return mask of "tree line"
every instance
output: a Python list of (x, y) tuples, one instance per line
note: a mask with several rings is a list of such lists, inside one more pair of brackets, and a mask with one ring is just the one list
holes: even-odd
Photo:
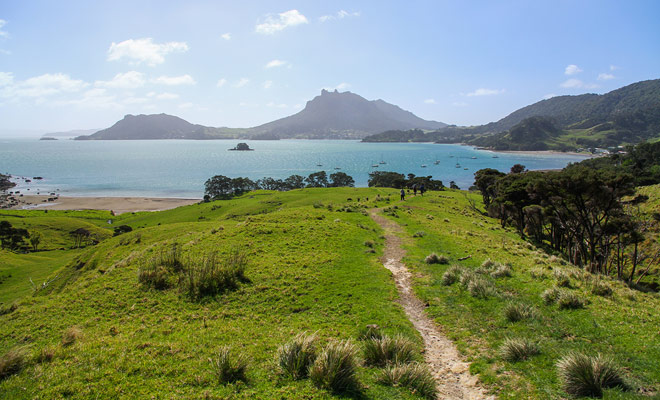
[(653, 254), (641, 251), (640, 245), (644, 240), (647, 223), (636, 206), (645, 199), (640, 197), (624, 201), (626, 197), (635, 194), (635, 179), (627, 168), (596, 168), (590, 163), (571, 164), (561, 171), (540, 172), (536, 171), (525, 171), (524, 167), (516, 165), (508, 175), (490, 168), (480, 170), (475, 173), (475, 186), (481, 193), (487, 213), (501, 221), (502, 226), (514, 226), (522, 237), (527, 237), (540, 244), (548, 245), (576, 265), (581, 266), (593, 273), (615, 275), (620, 279), (632, 282), (638, 268), (644, 261), (655, 262), (660, 253)]

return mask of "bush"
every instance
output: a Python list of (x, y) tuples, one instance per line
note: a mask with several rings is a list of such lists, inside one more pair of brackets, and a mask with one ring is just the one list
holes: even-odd
[(510, 362), (515, 362), (525, 360), (532, 356), (540, 353), (538, 346), (533, 342), (525, 338), (507, 338), (499, 348), (499, 353), (502, 358), (503, 359)]
[(451, 285), (459, 280), (461, 276), (463, 270), (460, 266), (456, 265), (452, 265), (442, 276), (442, 284), (447, 286)]
[(315, 386), (330, 390), (335, 393), (348, 392), (354, 392), (358, 391), (360, 386), (357, 377), (358, 363), (356, 359), (357, 349), (350, 341), (334, 341), (329, 343), (315, 361), (310, 371), (310, 377)]
[(358, 338), (360, 340), (381, 339), (383, 336), (379, 326), (375, 324), (369, 324), (362, 328), (359, 333)]
[(507, 320), (511, 322), (515, 322), (527, 319), (532, 319), (536, 317), (536, 313), (535, 309), (531, 306), (523, 303), (508, 303), (504, 309), (504, 315)]
[(0, 359), (0, 381), (14, 374), (18, 373), (25, 367), (26, 363), (26, 350), (22, 348), (13, 348), (6, 352)]
[(215, 359), (209, 358), (212, 368), (212, 370), (221, 384), (229, 383), (241, 380), (242, 381), (246, 381), (247, 359), (241, 354), (234, 356), (229, 346), (224, 346), (219, 349), (218, 354)]
[(309, 367), (312, 365), (316, 358), (316, 351), (315, 344), (317, 339), (315, 334), (309, 335), (303, 332), (298, 334), (292, 341), (282, 346), (278, 350), (278, 364), (283, 373), (288, 375), (297, 380), (306, 377), (309, 371)]
[(611, 359), (599, 355), (595, 357), (591, 357), (580, 353), (570, 353), (557, 362), (558, 374), (562, 383), (563, 389), (568, 393), (575, 396), (585, 396), (602, 397), (602, 391), (606, 388), (620, 387), (626, 390), (627, 386), (623, 379), (621, 370), (617, 367)]
[(237, 288), (240, 282), (246, 281), (245, 272), (247, 261), (246, 254), (235, 248), (224, 261), (218, 260), (217, 253), (209, 253), (198, 262), (191, 262), (186, 266), (181, 281), (182, 290), (188, 294), (192, 299), (198, 299), (209, 296), (213, 296), (228, 290)]
[(560, 309), (576, 309), (583, 308), (585, 304), (585, 300), (578, 295), (570, 291), (564, 290), (560, 294), (557, 300), (558, 305)]
[(542, 300), (543, 298), (544, 303), (549, 305), (552, 304), (557, 301), (558, 297), (559, 297), (560, 293), (559, 289), (557, 287), (554, 287), (547, 289), (541, 294)]
[(377, 378), (377, 382), (389, 386), (399, 386), (408, 388), (412, 391), (427, 399), (435, 399), (437, 395), (437, 387), (434, 378), (425, 365), (418, 363), (413, 363), (404, 365), (393, 365), (383, 370)]
[(69, 346), (73, 344), (77, 341), (81, 339), (83, 334), (81, 329), (75, 326), (72, 326), (65, 331), (62, 338), (62, 345), (65, 346)]
[(477, 278), (470, 281), (468, 285), (468, 290), (473, 297), (481, 298), (485, 299), (495, 294), (495, 289), (492, 284), (493, 283), (481, 278)]
[(415, 354), (415, 346), (410, 340), (402, 336), (389, 337), (384, 335), (381, 339), (370, 339), (365, 342), (364, 347), (365, 363), (368, 365), (383, 367), (389, 364), (403, 364), (413, 362)]
[(428, 264), (448, 264), (449, 260), (446, 256), (442, 255), (437, 255), (436, 253), (432, 253), (425, 258), (425, 263)]
[(509, 265), (503, 264), (497, 264), (497, 266), (495, 270), (490, 274), (493, 278), (510, 277), (512, 276), (512, 269)]

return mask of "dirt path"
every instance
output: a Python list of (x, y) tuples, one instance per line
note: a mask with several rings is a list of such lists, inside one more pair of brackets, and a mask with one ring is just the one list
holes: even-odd
[(494, 399), (494, 396), (489, 396), (478, 384), (477, 378), (469, 373), (469, 364), (463, 361), (453, 343), (440, 332), (433, 322), (424, 312), (425, 306), (411, 291), (411, 274), (401, 261), (405, 253), (401, 245), (402, 241), (400, 235), (404, 232), (400, 225), (378, 214), (379, 209), (372, 209), (369, 216), (384, 229), (386, 240), (383, 258), (383, 265), (392, 272), (400, 296), (399, 302), (403, 307), (409, 319), (422, 336), (425, 344), (425, 358), (437, 382), (439, 399), (462, 399), (466, 400), (489, 399)]

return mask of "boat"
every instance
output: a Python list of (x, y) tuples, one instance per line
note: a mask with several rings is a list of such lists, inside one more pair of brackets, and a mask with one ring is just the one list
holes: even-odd
[(440, 164), (440, 160), (436, 160), (434, 163), (434, 165), (439, 165)]
[(459, 163), (456, 163), (455, 167), (458, 168), (460, 168), (461, 167)]
[(471, 157), (471, 159), (478, 159), (476, 158), (478, 157), (475, 156)]
[(492, 159), (493, 158), (499, 158), (499, 156), (497, 155), (493, 155)]
[(384, 160), (383, 162), (383, 158), (381, 154), (381, 162), (380, 160), (379, 164), (387, 164)]
[(422, 164), (421, 167), (422, 168), (426, 168), (427, 167), (426, 164)]
[(342, 168), (338, 167), (333, 168), (336, 170), (340, 170)]
[(372, 168), (376, 168), (379, 167), (379, 164), (374, 164), (373, 163)]
[(467, 166), (465, 169), (464, 167), (464, 170), (468, 170)]

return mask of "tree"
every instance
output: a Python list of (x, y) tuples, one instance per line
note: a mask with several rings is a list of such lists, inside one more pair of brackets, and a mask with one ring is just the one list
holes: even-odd
[(205, 181), (205, 194), (209, 196), (212, 199), (226, 199), (230, 198), (232, 194), (232, 190), (231, 179), (225, 176), (221, 175), (217, 175)]
[(41, 242), (41, 240), (42, 236), (40, 232), (33, 232), (29, 237), (29, 241), (32, 247), (33, 251), (38, 251), (38, 247)]
[(526, 170), (525, 166), (520, 164), (514, 164), (511, 168), (510, 173), (513, 174), (519, 174), (525, 172)]
[(285, 186), (284, 182), (278, 178), (277, 180), (269, 177), (264, 177), (256, 182), (256, 186), (261, 189), (266, 190), (277, 190), (279, 191), (284, 190)]
[(15, 228), (7, 221), (0, 221), (0, 240), (2, 247), (8, 249), (16, 251), (26, 249), (25, 239), (30, 237), (29, 233), (26, 229), (20, 228)]
[(452, 180), (451, 182), (450, 180), (450, 189), (455, 189), (460, 190), (460, 187), (455, 183), (456, 182)]
[(305, 178), (299, 175), (292, 175), (290, 176), (284, 180), (284, 188), (287, 190), (300, 189), (305, 187), (304, 179)]
[(91, 232), (84, 228), (79, 228), (69, 233), (71, 234), (71, 235), (74, 239), (74, 247), (76, 248), (81, 246), (83, 241), (90, 238), (91, 234)]
[(253, 181), (248, 178), (244, 177), (232, 178), (230, 182), (231, 191), (231, 195), (238, 196), (253, 190), (257, 187)]
[(331, 173), (330, 178), (331, 182), (329, 186), (332, 187), (354, 187), (355, 183), (352, 177), (343, 172), (336, 172), (332, 174)]
[(406, 180), (404, 175), (399, 173), (387, 171), (375, 171), (370, 173), (369, 174), (368, 187), (385, 187), (401, 189), (406, 185)]
[(125, 225), (121, 225), (114, 228), (114, 232), (113, 236), (117, 236), (122, 234), (130, 232), (133, 230), (131, 226)]
[(497, 179), (505, 175), (505, 174), (495, 169), (489, 168), (478, 170), (475, 174), (475, 185), (481, 193), (482, 195), (484, 205), (486, 209), (490, 206), (491, 201), (496, 195), (496, 191), (495, 191)]
[(305, 180), (307, 186), (312, 188), (321, 187), (328, 187), (328, 182), (327, 175), (325, 171), (320, 171), (310, 174)]

